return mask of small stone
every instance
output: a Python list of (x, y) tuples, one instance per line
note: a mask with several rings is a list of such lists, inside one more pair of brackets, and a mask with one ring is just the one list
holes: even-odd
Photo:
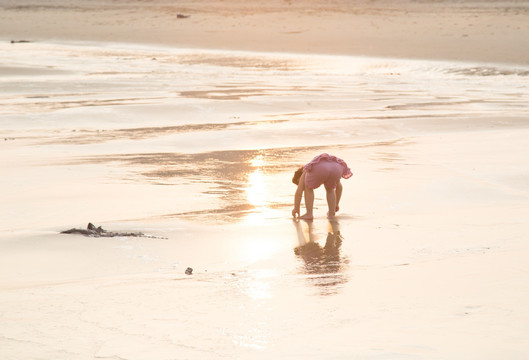
[(190, 275), (192, 274), (193, 270), (192, 268), (188, 267), (185, 272), (185, 274)]

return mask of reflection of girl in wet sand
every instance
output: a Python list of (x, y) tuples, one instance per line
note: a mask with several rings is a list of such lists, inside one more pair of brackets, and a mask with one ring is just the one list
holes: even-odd
[(326, 196), (328, 207), (328, 217), (332, 218), (339, 209), (339, 203), (342, 192), (342, 185), (340, 181), (341, 177), (348, 179), (353, 175), (350, 169), (343, 160), (334, 156), (325, 153), (317, 156), (310, 162), (296, 171), (292, 180), (294, 184), (298, 185), (295, 195), (294, 208), (291, 213), (295, 217), (300, 215), (300, 205), (302, 196), (304, 193), (305, 201), (306, 213), (299, 218), (307, 220), (313, 219), (314, 190), (323, 184), (326, 190)]
[(329, 220), (329, 228), (325, 244), (323, 247), (317, 242), (313, 227), (313, 222), (307, 222), (305, 225), (309, 231), (307, 235), (303, 228), (303, 223), (295, 219), (294, 223), (297, 233), (299, 245), (294, 249), (294, 253), (304, 262), (304, 272), (309, 275), (308, 279), (315, 285), (321, 288), (324, 295), (329, 295), (338, 291), (338, 286), (347, 282), (347, 277), (344, 271), (344, 267), (347, 263), (347, 259), (343, 259), (340, 255), (340, 250), (342, 242), (342, 237), (337, 220)]

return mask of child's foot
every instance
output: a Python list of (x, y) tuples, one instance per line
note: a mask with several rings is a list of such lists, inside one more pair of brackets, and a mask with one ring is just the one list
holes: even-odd
[(298, 218), (305, 220), (313, 220), (313, 215), (311, 214), (305, 214), (301, 216)]
[(334, 212), (328, 212), (327, 214), (327, 218), (330, 219), (335, 219), (336, 217), (336, 213)]

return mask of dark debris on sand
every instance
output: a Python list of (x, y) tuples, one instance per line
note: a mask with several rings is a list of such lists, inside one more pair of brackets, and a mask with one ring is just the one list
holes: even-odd
[(87, 236), (92, 237), (148, 237), (153, 238), (153, 236), (146, 235), (141, 232), (113, 232), (104, 230), (101, 226), (97, 227), (90, 222), (88, 224), (86, 229), (80, 229), (74, 228), (67, 230), (61, 232), (61, 234), (78, 234)]

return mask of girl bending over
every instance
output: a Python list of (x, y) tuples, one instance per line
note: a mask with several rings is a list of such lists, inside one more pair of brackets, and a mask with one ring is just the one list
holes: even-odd
[[(300, 219), (309, 220), (313, 220), (314, 190), (323, 184), (326, 190), (326, 196), (328, 207), (328, 217), (333, 218), (339, 209), (339, 204), (342, 193), (342, 185), (340, 181), (341, 177), (348, 179), (353, 175), (350, 169), (343, 160), (335, 156), (324, 153), (317, 156), (307, 164), (301, 167), (296, 171), (292, 180), (297, 186), (294, 202), (294, 208), (292, 211), (292, 216), (299, 216)], [(306, 213), (300, 217), (300, 205), (303, 192), (305, 197), (305, 201)]]

